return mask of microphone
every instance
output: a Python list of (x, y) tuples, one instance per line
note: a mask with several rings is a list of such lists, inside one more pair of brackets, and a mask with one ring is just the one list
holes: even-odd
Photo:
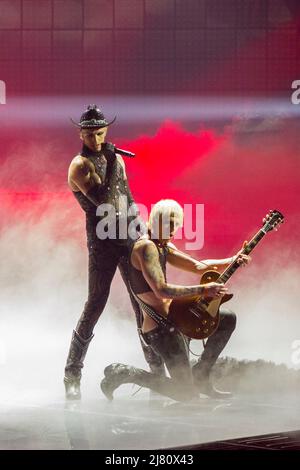
[[(113, 144), (109, 142), (106, 142), (104, 145), (104, 147), (108, 150), (130, 158), (134, 158), (136, 154), (129, 151), (122, 149), (118, 148)], [(103, 148), (103, 145), (102, 146)]]
[(114, 150), (116, 154), (117, 153), (130, 158), (134, 158), (135, 157), (135, 153), (133, 153), (129, 151), (118, 148), (114, 146)]

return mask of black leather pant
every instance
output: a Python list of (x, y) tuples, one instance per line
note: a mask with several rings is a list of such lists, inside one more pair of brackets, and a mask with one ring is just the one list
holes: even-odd
[(191, 367), (190, 367), (187, 343), (184, 337), (178, 333), (171, 333), (163, 326), (158, 325), (153, 331), (143, 334), (143, 337), (168, 368), (171, 377), (160, 374), (145, 371), (145, 370), (119, 363), (112, 364), (104, 369), (105, 378), (101, 385), (102, 389), (106, 395), (108, 390), (110, 393), (122, 384), (127, 383), (132, 383), (149, 389), (160, 394), (171, 398), (178, 401), (188, 401), (200, 394), (194, 384)]
[[(155, 329), (143, 334), (145, 341), (150, 345), (153, 350), (161, 359), (167, 368), (171, 377), (183, 381), (190, 382), (191, 378), (191, 372), (188, 347), (190, 340), (177, 333), (171, 333), (162, 326), (155, 327)], [(220, 314), (220, 321), (219, 326), (215, 333), (208, 338), (203, 352), (197, 363), (193, 367), (193, 374), (201, 371), (202, 377), (206, 375), (208, 377), (210, 371), (220, 354), (227, 344), (236, 325), (236, 315), (231, 311), (223, 308)]]
[(169, 331), (164, 326), (158, 326), (149, 332), (143, 334), (144, 339), (151, 347), (158, 356), (159, 356), (169, 372), (171, 378), (179, 382), (186, 383), (189, 387), (192, 383), (192, 376), (189, 358), (188, 339), (179, 333)]
[[(226, 344), (235, 326), (235, 315), (229, 311), (223, 311), (221, 315), (219, 328), (208, 340), (200, 361), (191, 369), (188, 346), (190, 340), (176, 331), (171, 332), (163, 326), (159, 325), (149, 332), (143, 334), (144, 339), (161, 359), (169, 371), (170, 377), (163, 376), (156, 373), (149, 373), (144, 370), (123, 364), (112, 364), (104, 370), (105, 378), (102, 382), (102, 390), (106, 389), (106, 393), (110, 393), (123, 383), (133, 383), (147, 388), (178, 401), (187, 401), (197, 397), (199, 393), (197, 382), (202, 371), (201, 380), (206, 379), (211, 368), (215, 362), (219, 354)], [(204, 368), (207, 373), (206, 377), (203, 373)]]
[(111, 284), (121, 257), (125, 255), (127, 250), (119, 246), (108, 240), (98, 240), (93, 243), (89, 243), (88, 278), (88, 297), (81, 316), (76, 326), (76, 330), (79, 335), (86, 340), (90, 337), (96, 324), (106, 305), (110, 291)]
[(223, 309), (220, 312), (220, 322), (217, 330), (207, 339), (204, 350), (201, 356), (198, 361), (193, 367), (193, 373), (195, 379), (202, 380), (208, 378), (211, 370), (216, 361), (228, 342), (236, 326), (236, 317), (235, 313), (228, 309), (221, 308)]
[[(89, 239), (88, 244), (89, 253), (88, 276), (88, 298), (85, 304), (84, 309), (72, 337), (70, 348), (65, 370), (65, 377), (80, 378), (84, 360), (88, 347), (89, 343), (93, 336), (93, 330), (106, 305), (110, 291), (111, 283), (118, 266), (129, 293), (133, 309), (135, 313), (138, 329), (141, 329), (143, 318), (139, 306), (129, 290), (127, 270), (128, 270), (128, 249), (109, 240)], [(150, 346), (141, 341), (142, 346), (146, 360), (151, 370), (159, 372), (161, 365), (161, 359), (155, 354)]]

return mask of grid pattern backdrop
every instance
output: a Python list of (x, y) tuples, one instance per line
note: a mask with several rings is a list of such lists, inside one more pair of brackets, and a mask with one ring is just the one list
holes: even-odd
[(291, 82), (300, 76), (299, 42), (299, 0), (287, 0), (0, 0), (0, 79), (5, 81), (10, 93), (39, 94), (128, 93), (132, 94), (173, 93), (251, 93), (274, 94), (290, 91)]

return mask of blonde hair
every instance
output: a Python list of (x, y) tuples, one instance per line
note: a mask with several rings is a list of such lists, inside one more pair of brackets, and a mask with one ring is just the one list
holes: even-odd
[(171, 199), (164, 199), (159, 201), (152, 207), (149, 218), (148, 227), (151, 231), (155, 224), (158, 220), (160, 215), (164, 218), (165, 217), (170, 217), (171, 214), (174, 214), (174, 218), (176, 218), (179, 226), (183, 226), (183, 209), (180, 204), (176, 201)]

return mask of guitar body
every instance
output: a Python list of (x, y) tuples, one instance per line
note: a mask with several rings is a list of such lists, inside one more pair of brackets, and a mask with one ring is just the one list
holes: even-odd
[[(200, 303), (198, 303), (201, 298), (200, 296), (193, 296), (175, 299), (171, 302), (169, 311), (168, 318), (185, 336), (195, 339), (203, 339), (207, 338), (215, 332), (218, 327), (220, 319), (219, 314), (219, 308), (221, 304), (229, 300), (234, 296), (231, 294), (225, 294), (222, 298), (212, 299), (206, 299)], [(207, 271), (201, 278), (200, 284), (205, 284), (217, 281), (220, 275), (217, 271)]]

